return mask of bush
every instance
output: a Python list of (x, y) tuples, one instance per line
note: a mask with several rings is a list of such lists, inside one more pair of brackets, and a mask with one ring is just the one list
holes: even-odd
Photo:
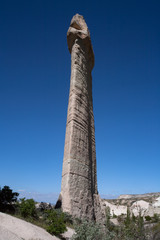
[(60, 234), (64, 233), (67, 229), (65, 224), (65, 220), (64, 213), (60, 211), (56, 210), (49, 210), (48, 209), (47, 214), (46, 222), (48, 226), (46, 228), (47, 231), (51, 234), (59, 236)]
[(106, 227), (103, 226), (103, 229), (100, 225), (93, 223), (95, 222), (88, 222), (86, 221), (81, 224), (76, 226), (75, 229), (76, 233), (73, 235), (72, 240), (146, 240), (144, 225), (143, 216), (142, 218), (141, 213), (136, 217), (130, 212), (129, 207), (127, 211), (127, 216), (121, 216), (119, 224), (120, 225), (114, 226), (110, 220), (110, 209), (106, 207)]
[(73, 223), (73, 219), (71, 215), (69, 213), (65, 212), (63, 213), (64, 215), (64, 221), (67, 225), (71, 225), (72, 227)]
[(21, 199), (20, 200), (19, 208), (20, 214), (21, 216), (25, 218), (34, 218), (34, 219), (38, 217), (37, 214), (36, 208), (35, 205), (35, 201), (32, 199), (27, 199), (23, 198)]
[(76, 233), (73, 235), (72, 240), (105, 240), (105, 237), (101, 227), (100, 226), (100, 225), (93, 223), (95, 222), (90, 222), (84, 221), (83, 223), (78, 226), (75, 227), (75, 229)]
[(147, 221), (151, 221), (153, 219), (148, 215), (146, 216), (145, 217), (146, 222)]
[(0, 211), (5, 212), (14, 212), (15, 210), (15, 203), (17, 202), (17, 198), (19, 194), (20, 193), (14, 192), (13, 191), (9, 186), (5, 186), (1, 189), (0, 187)]
[(153, 218), (153, 222), (158, 223), (160, 219), (159, 218), (158, 214), (154, 214)]

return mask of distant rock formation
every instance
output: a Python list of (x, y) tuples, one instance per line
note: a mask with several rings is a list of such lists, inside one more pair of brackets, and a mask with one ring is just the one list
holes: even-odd
[(40, 202), (36, 203), (35, 207), (36, 205), (36, 209), (38, 209), (40, 211), (52, 210), (54, 207), (49, 203), (43, 202)]
[(124, 194), (119, 196), (118, 199), (129, 199), (138, 198), (136, 199), (140, 198), (138, 199), (147, 198), (154, 198), (160, 196), (160, 192), (154, 192), (156, 193), (152, 193), (138, 194)]
[(155, 193), (140, 194), (126, 195), (120, 195), (117, 199), (113, 199), (103, 200), (104, 204), (108, 207), (110, 208), (110, 210), (111, 216), (116, 215), (118, 216), (122, 214), (127, 214), (127, 208), (129, 208), (132, 213), (136, 216), (138, 216), (140, 212), (144, 217), (147, 216), (153, 217), (155, 213), (156, 214), (160, 215), (160, 193), (158, 192)]
[(92, 94), (92, 78), (91, 74), (94, 64), (94, 57), (89, 30), (82, 15), (76, 14), (72, 19), (67, 34), (68, 47), (71, 54), (71, 72), (70, 89), (67, 118), (65, 142), (62, 177), (61, 192), (58, 204), (59, 206), (61, 201), (63, 211), (68, 212), (72, 215), (79, 218), (85, 218), (98, 221), (103, 218), (104, 211), (102, 211), (103, 207), (97, 189), (97, 179), (96, 160), (95, 135), (93, 109)]

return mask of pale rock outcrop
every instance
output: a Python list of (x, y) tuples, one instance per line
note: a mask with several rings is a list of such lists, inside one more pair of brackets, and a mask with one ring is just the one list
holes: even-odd
[(105, 200), (104, 202), (106, 207), (109, 207), (110, 208), (110, 212), (111, 216), (115, 215), (118, 216), (122, 214), (127, 214), (127, 206), (122, 205), (118, 205), (110, 203), (109, 202)]
[(157, 207), (150, 205), (146, 212), (145, 211), (145, 216), (149, 215), (149, 216), (153, 217), (155, 215), (153, 214), (157, 214), (160, 215), (160, 208), (158, 207)]
[(156, 202), (152, 205), (155, 207), (159, 207), (160, 209), (160, 197), (159, 197), (154, 201)]
[(131, 207), (130, 209), (135, 216), (138, 216), (140, 213), (143, 217), (149, 208), (149, 203), (143, 200), (139, 200), (139, 201), (134, 202)]
[(60, 239), (56, 237), (51, 235), (48, 233), (43, 229), (25, 221), (0, 212), (0, 240), (56, 240)]
[(91, 220), (98, 219), (98, 222), (102, 217), (102, 207), (101, 200), (98, 194), (97, 187), (96, 153), (95, 144), (95, 135), (92, 96), (92, 78), (91, 74), (94, 64), (94, 57), (89, 30), (82, 15), (76, 14), (72, 19), (70, 26), (67, 33), (67, 37), (68, 47), (71, 54), (71, 70), (70, 89), (67, 118), (65, 142), (63, 165), (61, 191), (60, 197), (63, 211), (68, 212), (75, 217), (86, 218)]

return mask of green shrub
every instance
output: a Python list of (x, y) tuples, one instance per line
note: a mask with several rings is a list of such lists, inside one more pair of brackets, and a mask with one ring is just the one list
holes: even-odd
[(114, 227), (113, 223), (110, 221), (111, 217), (110, 211), (110, 207), (106, 207), (106, 220), (105, 225), (106, 223), (106, 229), (108, 232), (112, 232), (112, 231)]
[(152, 217), (153, 221), (153, 222), (158, 223), (160, 219), (158, 214), (154, 214), (153, 219)]
[(148, 215), (146, 216), (145, 217), (146, 222), (147, 221), (151, 221), (153, 219)]
[(113, 218), (117, 218), (117, 215), (113, 213)]
[(19, 208), (20, 214), (21, 216), (25, 218), (34, 218), (34, 219), (38, 217), (37, 214), (36, 208), (35, 205), (35, 201), (32, 199), (27, 199), (23, 198), (21, 199), (20, 200)]
[(73, 225), (73, 219), (71, 215), (69, 213), (65, 212), (63, 213), (64, 215), (64, 221), (67, 225), (70, 224), (68, 225)]
[(46, 222), (48, 226), (46, 228), (47, 231), (51, 234), (59, 236), (59, 235), (63, 233), (67, 230), (66, 226), (65, 221), (64, 213), (60, 211), (54, 210), (48, 210), (47, 213)]

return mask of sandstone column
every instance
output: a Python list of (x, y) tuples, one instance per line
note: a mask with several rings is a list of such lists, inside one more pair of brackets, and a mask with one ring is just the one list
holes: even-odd
[(90, 35), (88, 28), (83, 17), (77, 14), (72, 19), (70, 26), (67, 33), (67, 37), (68, 47), (71, 54), (71, 69), (70, 90), (68, 108), (66, 130), (63, 166), (62, 176), (61, 195), (62, 207), (63, 211), (68, 212), (72, 215), (81, 218), (87, 218), (91, 220), (96, 219), (95, 201), (97, 206), (99, 203), (99, 198), (97, 190), (97, 179), (96, 160), (95, 139), (94, 118), (93, 114), (92, 91), (92, 78), (91, 74), (94, 64), (94, 55), (91, 42)]

